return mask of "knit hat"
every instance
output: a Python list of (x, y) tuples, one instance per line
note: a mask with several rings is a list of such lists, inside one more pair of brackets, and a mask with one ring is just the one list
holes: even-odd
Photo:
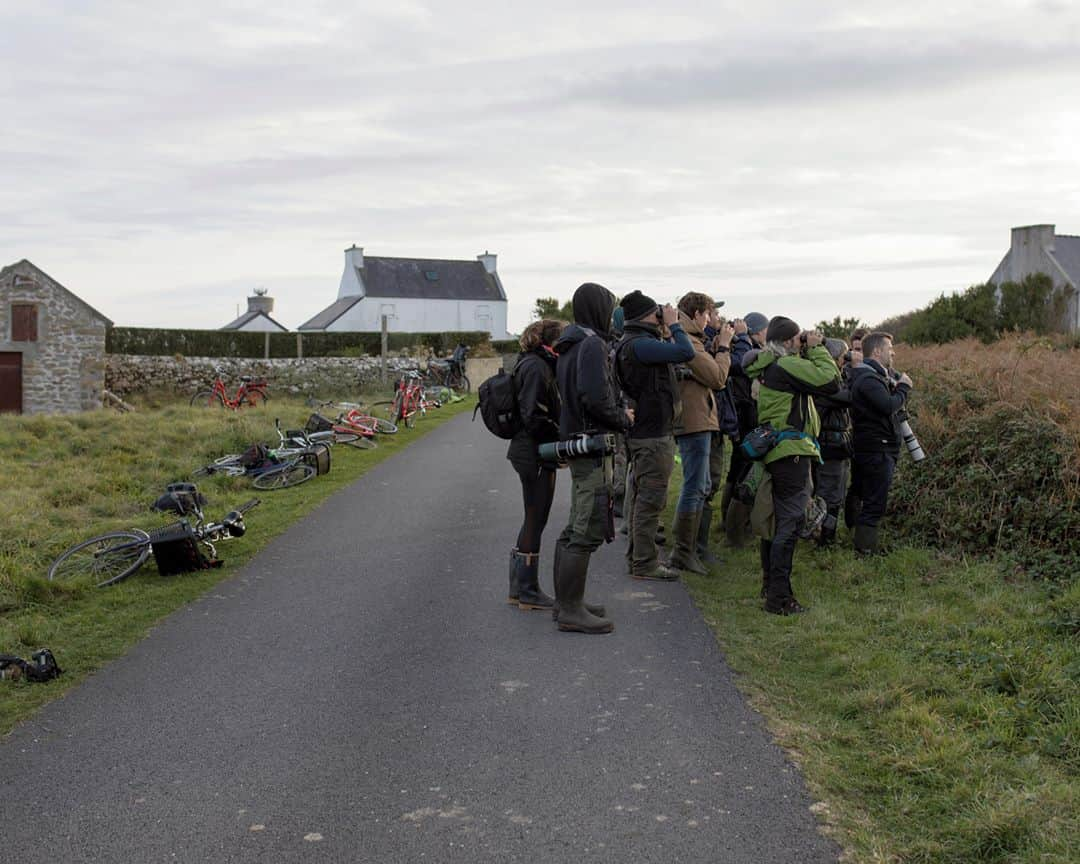
[(753, 334), (758, 332), (767, 328), (769, 323), (769, 319), (761, 313), (757, 312), (751, 312), (746, 315), (743, 320), (747, 326), (747, 332)]
[(638, 319), (656, 311), (658, 304), (651, 298), (644, 294), (639, 290), (634, 290), (625, 296), (619, 305), (623, 308), (626, 321)]
[(824, 340), (824, 345), (834, 360), (838, 360), (848, 349), (847, 343), (843, 339), (833, 338), (829, 337)]
[(773, 342), (784, 342), (797, 336), (800, 331), (799, 325), (792, 320), (783, 316), (775, 316), (769, 321), (766, 336), (766, 341)]

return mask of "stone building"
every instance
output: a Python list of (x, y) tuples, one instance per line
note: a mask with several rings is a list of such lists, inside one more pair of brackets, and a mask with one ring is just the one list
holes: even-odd
[(0, 411), (21, 413), (72, 412), (101, 407), (104, 384), (106, 329), (112, 322), (26, 259), (0, 269)]
[(1057, 234), (1053, 224), (1012, 227), (1010, 248), (988, 281), (998, 286), (1005, 282), (1021, 282), (1025, 277), (1038, 273), (1048, 274), (1056, 289), (1065, 299), (1062, 310), (1062, 318), (1056, 323), (1060, 329), (1072, 332), (1080, 331), (1080, 243), (1080, 236)]
[(274, 299), (267, 294), (265, 289), (256, 288), (251, 297), (247, 298), (248, 311), (219, 329), (224, 330), (229, 330), (263, 332), (287, 332), (288, 329), (271, 317), (274, 306)]

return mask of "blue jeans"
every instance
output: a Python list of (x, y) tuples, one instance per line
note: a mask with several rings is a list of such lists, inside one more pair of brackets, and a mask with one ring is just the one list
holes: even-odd
[(683, 483), (676, 509), (677, 513), (702, 511), (710, 486), (710, 459), (712, 432), (705, 432), (676, 436), (683, 472)]

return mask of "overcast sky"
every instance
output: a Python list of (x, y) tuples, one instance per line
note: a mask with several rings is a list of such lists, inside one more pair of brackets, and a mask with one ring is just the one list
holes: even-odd
[(0, 266), (26, 257), (119, 324), (216, 328), (230, 321), (255, 286), (269, 288), (278, 321), (292, 329), (335, 299), (346, 247), (355, 243), (372, 255), (467, 258), (492, 250), (510, 298), (510, 330), (524, 326), (537, 296), (567, 298), (581, 281), (601, 281), (620, 294), (637, 287), (664, 301), (696, 289), (727, 300), (727, 311), (789, 315), (806, 324), (842, 313), (873, 322), (989, 277), (1008, 247), (1010, 226), (1046, 222), (1080, 235), (1080, 3), (1035, 2), (835, 2), (675, 0), (656, 2), (338, 2), (97, 0), (91, 1), (0, 5), (0, 178), (3, 201)]

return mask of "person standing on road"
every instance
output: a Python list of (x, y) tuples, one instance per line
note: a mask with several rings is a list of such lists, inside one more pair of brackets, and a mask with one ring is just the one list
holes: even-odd
[(729, 347), (734, 330), (727, 322), (719, 328), (713, 341), (713, 354), (706, 350), (703, 339), (705, 326), (709, 320), (715, 302), (705, 294), (690, 291), (679, 300), (679, 322), (689, 337), (694, 349), (694, 356), (683, 368), (678, 381), (683, 410), (673, 426), (682, 464), (683, 482), (673, 524), (674, 547), (669, 562), (672, 567), (704, 575), (709, 570), (696, 554), (704, 506), (710, 484), (710, 455), (713, 433), (719, 430), (717, 406), (714, 392), (725, 386), (730, 365)]
[(760, 540), (760, 549), (766, 612), (783, 615), (802, 613), (804, 609), (795, 598), (791, 584), (791, 574), (794, 551), (812, 492), (811, 463), (819, 458), (817, 440), (821, 426), (812, 396), (835, 394), (839, 388), (839, 369), (822, 343), (821, 333), (801, 331), (794, 321), (780, 315), (770, 320), (766, 335), (766, 347), (744, 368), (750, 378), (760, 380), (758, 399), (758, 416), (760, 424), (769, 424), (783, 437), (764, 457), (765, 468), (771, 480), (774, 529), (772, 538)]
[[(616, 298), (609, 290), (595, 283), (585, 283), (578, 288), (572, 298), (574, 321), (563, 333), (555, 347), (558, 357), (556, 372), (562, 403), (559, 435), (564, 439), (583, 433), (617, 433), (626, 432), (634, 416), (633, 410), (621, 408), (611, 378), (607, 340)], [(569, 460), (572, 483), (570, 518), (556, 544), (554, 575), (558, 629), (588, 633), (609, 633), (615, 628), (603, 608), (585, 603), (584, 596), (590, 555), (604, 542), (614, 538), (611, 495), (612, 457), (608, 454), (603, 456), (585, 456)]]
[[(672, 364), (689, 362), (694, 356), (694, 347), (679, 323), (677, 311), (669, 305), (660, 308), (653, 299), (635, 290), (622, 299), (620, 307), (624, 313), (625, 333), (615, 348), (615, 373), (624, 393), (633, 401), (636, 416), (627, 436), (631, 468), (624, 511), (628, 525), (627, 563), (630, 575), (637, 579), (674, 580), (680, 575), (659, 560), (656, 542), (657, 529), (667, 498), (668, 483), (674, 467), (675, 444), (672, 431), (679, 396)], [(662, 341), (662, 326), (670, 329), (672, 342)]]
[(554, 602), (539, 586), (538, 569), (542, 533), (547, 523), (555, 489), (557, 464), (539, 459), (537, 445), (559, 440), (560, 398), (556, 383), (556, 355), (553, 348), (565, 325), (562, 321), (544, 319), (532, 323), (524, 331), (519, 342), (521, 350), (512, 374), (521, 429), (509, 443), (507, 455), (521, 482), (525, 515), (510, 560), (508, 603), (516, 603), (521, 610), (550, 610)]
[(902, 438), (896, 415), (905, 405), (913, 383), (907, 374), (895, 376), (891, 370), (894, 353), (891, 334), (875, 331), (864, 337), (861, 342), (864, 362), (851, 370), (851, 391), (855, 478), (852, 491), (860, 503), (855, 522), (853, 543), (857, 553), (872, 554), (878, 550), (879, 524), (884, 514)]

